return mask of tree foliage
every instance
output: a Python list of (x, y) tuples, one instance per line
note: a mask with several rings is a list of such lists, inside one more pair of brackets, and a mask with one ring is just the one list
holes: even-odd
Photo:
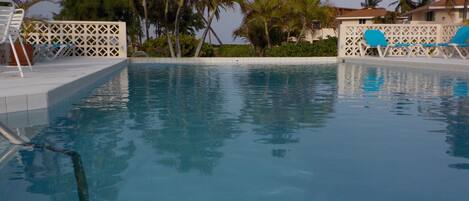
[(365, 1), (361, 3), (361, 6), (365, 8), (375, 8), (379, 6), (379, 4), (383, 1), (381, 0), (365, 0)]
[[(175, 22), (177, 17), (180, 20), (177, 26), (180, 34), (185, 34), (194, 35), (196, 31), (204, 27), (204, 25), (198, 14), (189, 6), (179, 6), (179, 1), (173, 0), (145, 0), (143, 3), (142, 0), (61, 0), (62, 11), (54, 16), (55, 19), (62, 20), (77, 20), (100, 21), (123, 21), (127, 23), (127, 27), (129, 38), (132, 44), (142, 43), (143, 38), (148, 38), (153, 37), (157, 38), (164, 35), (169, 32), (172, 36), (176, 26)], [(153, 27), (154, 33), (149, 35), (148, 37), (144, 37), (143, 30), (146, 27), (145, 20), (149, 26)], [(179, 16), (176, 14), (179, 7)], [(147, 13), (144, 12), (146, 5)], [(167, 12), (164, 12), (166, 9), (167, 4)]]
[(315, 32), (314, 24), (321, 24), (322, 26), (331, 27), (334, 23), (335, 11), (329, 5), (318, 0), (254, 0), (256, 1), (243, 0), (239, 1), (244, 18), (242, 24), (234, 33), (235, 37), (243, 38), (253, 45), (258, 55), (264, 55), (265, 48), (271, 48), (289, 40), (292, 36), (296, 37), (298, 42), (302, 41), (306, 32), (308, 31)]

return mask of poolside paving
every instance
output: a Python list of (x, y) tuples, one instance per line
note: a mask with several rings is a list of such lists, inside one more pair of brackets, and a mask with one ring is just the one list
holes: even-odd
[(43, 109), (58, 103), (74, 93), (81, 90), (109, 73), (123, 67), (127, 64), (127, 59), (123, 58), (66, 58), (58, 60), (44, 63), (39, 63), (33, 66), (33, 72), (26, 68), (23, 69), (25, 74), (25, 78), (20, 78), (15, 67), (10, 68), (2, 67), (0, 70), (0, 113), (10, 113)]

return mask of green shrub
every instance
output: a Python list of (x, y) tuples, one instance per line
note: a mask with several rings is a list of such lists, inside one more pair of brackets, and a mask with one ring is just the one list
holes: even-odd
[(255, 52), (251, 45), (222, 45), (215, 48), (215, 56), (218, 57), (253, 57), (255, 56)]
[[(272, 57), (316, 57), (337, 56), (337, 38), (330, 38), (312, 43), (302, 43), (298, 44), (292, 43), (287, 43), (265, 50), (265, 56)], [(253, 57), (257, 55), (254, 49), (251, 45), (223, 45), (214, 47), (208, 44), (205, 44), (202, 49), (200, 57)], [(160, 37), (160, 38), (148, 40), (143, 44), (142, 48), (150, 57), (170, 57), (170, 54), (166, 37)], [(194, 36), (188, 35), (181, 35), (181, 45), (183, 57), (192, 57), (194, 55), (198, 41)], [(173, 37), (173, 44), (175, 43)]]
[(284, 44), (280, 46), (271, 48), (266, 50), (266, 56), (271, 57), (320, 57), (333, 56), (337, 56), (337, 38), (330, 38), (323, 40), (312, 43), (299, 43), (301, 44), (290, 43)]
[[(167, 38), (164, 36), (154, 39), (150, 39), (144, 42), (142, 46), (143, 51), (144, 51), (151, 57), (170, 57), (171, 55), (169, 49), (168, 43), (167, 42)], [(182, 56), (185, 57), (193, 57), (195, 53), (199, 40), (194, 37), (195, 36), (189, 35), (181, 35), (180, 40)], [(214, 56), (214, 51), (212, 45), (205, 44), (202, 49), (200, 56), (205, 57), (210, 57)], [(172, 41), (175, 47), (175, 39), (173, 36)]]

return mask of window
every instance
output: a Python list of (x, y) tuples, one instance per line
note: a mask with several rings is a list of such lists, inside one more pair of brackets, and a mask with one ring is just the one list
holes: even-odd
[(435, 17), (434, 12), (427, 12), (426, 15), (426, 21), (435, 21)]
[(359, 24), (366, 24), (366, 19), (359, 19)]

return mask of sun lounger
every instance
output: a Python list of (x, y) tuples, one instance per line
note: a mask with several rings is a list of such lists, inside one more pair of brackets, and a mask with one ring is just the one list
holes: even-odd
[(371, 49), (377, 49), (380, 57), (385, 57), (388, 53), (391, 48), (401, 48), (406, 50), (408, 54), (409, 57), (414, 55), (410, 47), (417, 46), (413, 44), (400, 43), (396, 44), (389, 44), (385, 37), (384, 33), (379, 30), (366, 30), (364, 34), (364, 40), (361, 42), (360, 47), (361, 56), (365, 56), (368, 50)]
[[(424, 48), (431, 49), (429, 48), (434, 48), (437, 50), (434, 52), (434, 56), (441, 55), (445, 58), (448, 58), (454, 55), (455, 52), (457, 52), (459, 56), (463, 59), (467, 59), (469, 56), (466, 51), (466, 55), (464, 54), (465, 48), (469, 48), (469, 26), (464, 26), (458, 29), (458, 30), (450, 42), (446, 43), (440, 43), (422, 44), (420, 45)], [(453, 52), (448, 55), (444, 51), (448, 49)], [(429, 51), (426, 51), (427, 56), (430, 57), (433, 55), (430, 55)]]

